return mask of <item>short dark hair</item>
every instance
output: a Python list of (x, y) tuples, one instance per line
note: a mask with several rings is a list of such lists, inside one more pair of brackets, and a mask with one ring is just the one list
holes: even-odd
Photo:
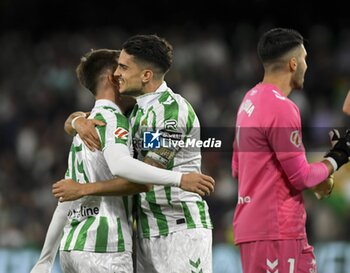
[(164, 74), (169, 70), (172, 64), (173, 56), (173, 48), (171, 44), (167, 40), (156, 35), (134, 35), (127, 40), (122, 46), (123, 50), (125, 50), (127, 54), (133, 55), (135, 57), (139, 60), (150, 64), (159, 69)]
[(99, 77), (108, 70), (110, 70), (112, 74), (116, 69), (118, 65), (118, 60), (120, 52), (119, 50), (101, 49), (96, 50), (92, 50), (84, 55), (81, 59), (79, 64), (76, 69), (76, 72), (78, 79), (82, 86), (83, 86), (89, 90), (96, 96), (96, 90), (98, 83)]
[(264, 63), (277, 59), (296, 47), (303, 45), (304, 39), (302, 35), (297, 31), (292, 29), (284, 28), (274, 28), (264, 33), (260, 39), (258, 43), (257, 49), (260, 60)]

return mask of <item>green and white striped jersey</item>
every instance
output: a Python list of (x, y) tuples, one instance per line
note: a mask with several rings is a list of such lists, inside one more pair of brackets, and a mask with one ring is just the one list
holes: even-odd
[[(200, 149), (195, 145), (180, 148), (175, 145), (169, 148), (169, 142), (181, 140), (185, 142), (190, 139), (200, 139), (200, 126), (199, 121), (191, 105), (181, 95), (173, 93), (167, 86), (165, 82), (155, 92), (143, 95), (137, 98), (137, 102), (130, 117), (130, 121), (134, 150), (139, 160), (143, 160), (147, 153), (158, 154), (169, 156), (169, 161), (166, 165), (167, 169), (185, 173), (190, 172), (201, 172), (201, 154)], [(184, 191), (177, 187), (163, 186), (154, 185), (154, 189), (146, 193), (137, 194), (137, 209), (138, 231), (142, 237), (147, 238), (154, 236), (166, 235), (175, 231), (179, 230), (202, 227), (211, 229), (212, 225), (207, 204), (198, 194)], [(156, 148), (149, 150), (144, 143), (144, 133), (150, 131), (159, 132), (167, 142), (160, 141), (162, 152)]]
[[(101, 196), (87, 196), (73, 202), (68, 213), (68, 223), (66, 224), (61, 242), (60, 249), (65, 251), (76, 250), (94, 252), (115, 252), (132, 251), (132, 241), (131, 216), (132, 202), (131, 197)], [(91, 183), (100, 180), (110, 180), (113, 176), (101, 151), (92, 152), (85, 145), (77, 134), (73, 139), (68, 160), (68, 168), (65, 177), (70, 178), (80, 183)], [(127, 119), (113, 102), (108, 100), (97, 100), (89, 118), (94, 118), (105, 122), (106, 126), (97, 127), (101, 143), (103, 149), (109, 145), (116, 143), (122, 143), (130, 147), (131, 142), (128, 136), (129, 124)]]

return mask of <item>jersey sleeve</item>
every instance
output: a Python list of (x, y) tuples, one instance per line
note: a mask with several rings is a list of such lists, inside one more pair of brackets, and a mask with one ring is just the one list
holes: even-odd
[(290, 104), (276, 103), (277, 107), (273, 110), (275, 111), (271, 126), (266, 129), (267, 131), (269, 142), (275, 153), (277, 158), (289, 181), (296, 189), (301, 190), (315, 186), (328, 177), (328, 170), (324, 163), (317, 163), (309, 164), (307, 161), (304, 146), (302, 142), (301, 125), (299, 110), (294, 104)]
[(286, 160), (290, 158), (299, 156), (301, 154), (305, 154), (304, 146), (302, 141), (301, 122), (298, 108), (291, 102), (279, 101), (275, 105), (274, 109), (270, 109), (273, 111), (272, 117), (269, 121), (270, 123), (264, 125), (269, 143), (271, 147), (274, 151), (279, 161)]
[(129, 123), (127, 118), (119, 112), (111, 110), (105, 110), (99, 112), (95, 114), (94, 118), (101, 121), (105, 123), (105, 126), (96, 126), (97, 131), (99, 136), (102, 150), (104, 150), (108, 146), (116, 143), (123, 144), (127, 146), (130, 142), (129, 137)]

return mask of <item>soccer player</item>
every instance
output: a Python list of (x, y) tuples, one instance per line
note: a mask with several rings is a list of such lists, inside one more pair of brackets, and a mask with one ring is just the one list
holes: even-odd
[(313, 251), (313, 247), (308, 244), (307, 235), (305, 229), (306, 215), (302, 193), (306, 188), (323, 189), (318, 193), (327, 195), (331, 192), (333, 185), (327, 178), (349, 160), (350, 150), (347, 143), (350, 139), (349, 135), (340, 138), (336, 130), (331, 132), (333, 146), (322, 161), (309, 164), (306, 158), (302, 140), (301, 123), (299, 109), (288, 97), (293, 89), (302, 89), (307, 66), (306, 61), (306, 51), (302, 35), (295, 30), (282, 28), (274, 28), (263, 34), (258, 44), (258, 54), (264, 68), (264, 76), (261, 82), (247, 92), (237, 112), (236, 131), (233, 148), (232, 169), (233, 177), (238, 179), (238, 201), (234, 215), (233, 224), (235, 243), (239, 246), (243, 271), (245, 273), (288, 272), (317, 272), (315, 257)]
[[(90, 184), (98, 180), (109, 180), (108, 187), (98, 192), (106, 196), (87, 196), (62, 207), (60, 203), (53, 217), (39, 261), (31, 272), (50, 272), (57, 249), (56, 247), (62, 231), (62, 226), (66, 223), (64, 228), (60, 246), (61, 268), (65, 272), (133, 272), (133, 266), (131, 253), (132, 249), (131, 223), (131, 196), (128, 195), (149, 190), (150, 186), (142, 184), (151, 181), (155, 184), (170, 185), (184, 188), (190, 183), (189, 189), (198, 186), (206, 192), (211, 192), (205, 187), (214, 181), (209, 177), (198, 173), (184, 174), (154, 167), (132, 158), (129, 149), (130, 140), (129, 135), (129, 122), (122, 112), (125, 108), (112, 80), (112, 75), (116, 68), (119, 51), (102, 49), (90, 52), (83, 57), (77, 69), (77, 73), (80, 83), (92, 92), (96, 99), (95, 105), (91, 112), (90, 116), (104, 122), (105, 126), (97, 126), (98, 133), (102, 151), (90, 151), (78, 135), (74, 136), (68, 160), (68, 167), (65, 177), (81, 183)], [(133, 183), (121, 178), (115, 179), (114, 175), (124, 175), (139, 184)], [(62, 215), (68, 212), (68, 223)], [(123, 195), (118, 197), (107, 195)]]
[[(164, 78), (172, 63), (173, 49), (169, 42), (156, 35), (137, 35), (128, 39), (123, 45), (118, 62), (118, 67), (114, 74), (119, 80), (120, 95), (131, 95), (136, 97), (137, 102), (130, 116), (131, 130), (135, 152), (138, 159), (161, 168), (184, 172), (201, 172), (201, 158), (200, 147), (189, 144), (200, 140), (200, 124), (197, 116), (190, 104), (180, 95), (173, 92), (167, 85)], [(137, 215), (138, 233), (136, 259), (136, 269), (138, 273), (180, 272), (200, 272), (207, 273), (212, 272), (212, 225), (207, 204), (199, 194), (185, 191), (177, 187), (155, 185), (151, 191), (137, 195)], [(151, 132), (153, 136), (149, 143), (144, 143)], [(152, 142), (153, 137), (158, 141)], [(83, 119), (78, 119), (81, 124)]]

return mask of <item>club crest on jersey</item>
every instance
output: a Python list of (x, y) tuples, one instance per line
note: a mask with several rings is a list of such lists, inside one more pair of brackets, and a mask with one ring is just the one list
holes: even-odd
[(301, 142), (301, 137), (298, 130), (294, 130), (296, 131), (291, 132), (290, 138), (290, 142), (295, 146), (298, 148), (301, 146), (302, 140)]
[(128, 136), (128, 130), (125, 129), (121, 127), (119, 127), (115, 130), (114, 134), (117, 138), (125, 140), (127, 140)]

